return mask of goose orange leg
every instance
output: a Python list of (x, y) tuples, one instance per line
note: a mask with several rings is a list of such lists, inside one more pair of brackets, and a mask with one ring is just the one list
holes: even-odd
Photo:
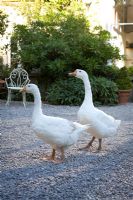
[(62, 147), (60, 148), (61, 154), (61, 159), (59, 160), (56, 159), (52, 160), (56, 163), (60, 163), (63, 162), (65, 157), (64, 154), (64, 147)]
[(100, 151), (101, 151), (102, 147), (102, 139), (99, 139), (99, 145), (97, 150)]

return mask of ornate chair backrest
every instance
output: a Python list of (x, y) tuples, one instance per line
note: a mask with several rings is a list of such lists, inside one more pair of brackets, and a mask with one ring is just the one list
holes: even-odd
[(9, 78), (7, 78), (5, 79), (7, 87), (22, 87), (26, 85), (30, 82), (29, 77), (27, 71), (22, 68), (20, 64), (19, 64), (17, 68), (13, 69), (13, 70), (10, 74)]

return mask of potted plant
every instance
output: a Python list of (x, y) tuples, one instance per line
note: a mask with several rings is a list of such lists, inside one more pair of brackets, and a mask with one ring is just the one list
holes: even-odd
[(118, 95), (118, 100), (120, 104), (124, 104), (128, 102), (130, 94), (132, 87), (132, 83), (130, 78), (128, 74), (128, 71), (126, 67), (124, 67), (120, 69), (118, 74), (118, 78), (116, 79), (116, 83), (118, 87), (119, 90)]

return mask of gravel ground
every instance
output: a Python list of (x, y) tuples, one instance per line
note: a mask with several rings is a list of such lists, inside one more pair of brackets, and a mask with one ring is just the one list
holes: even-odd
[[(33, 108), (33, 103), (28, 103), (26, 110), (20, 102), (12, 102), (10, 106), (6, 107), (4, 101), (0, 101), (0, 117), (1, 149), (1, 172), (0, 176), (1, 188), (1, 193), (0, 195), (2, 200), (51, 200), (63, 200), (61, 199), (77, 200), (133, 200), (133, 103), (111, 107), (102, 107), (98, 108), (117, 118), (122, 120), (117, 136), (103, 140), (103, 149), (100, 154), (95, 152), (97, 144), (97, 140), (91, 152), (78, 151), (77, 148), (85, 145), (90, 137), (89, 135), (82, 136), (78, 144), (69, 148), (66, 152), (66, 158), (63, 164), (55, 164), (41, 160), (40, 157), (45, 154), (49, 154), (51, 149), (49, 145), (45, 144), (37, 138), (31, 128), (31, 116)], [(64, 117), (72, 120), (76, 120), (76, 114), (79, 107), (61, 106), (43, 105), (43, 111), (45, 114)]]

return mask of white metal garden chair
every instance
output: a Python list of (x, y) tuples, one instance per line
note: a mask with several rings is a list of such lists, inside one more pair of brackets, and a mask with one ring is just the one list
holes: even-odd
[[(17, 68), (13, 69), (13, 70), (10, 74), (9, 78), (7, 78), (5, 79), (7, 88), (8, 89), (8, 93), (6, 105), (9, 105), (11, 101), (11, 94), (12, 90), (15, 91), (15, 90), (20, 91), (21, 88), (22, 90), (22, 87), (26, 85), (30, 82), (29, 77), (27, 71), (23, 69), (21, 64), (18, 64)], [(24, 92), (23, 91), (22, 95), (24, 107), (26, 106), (26, 93)]]

